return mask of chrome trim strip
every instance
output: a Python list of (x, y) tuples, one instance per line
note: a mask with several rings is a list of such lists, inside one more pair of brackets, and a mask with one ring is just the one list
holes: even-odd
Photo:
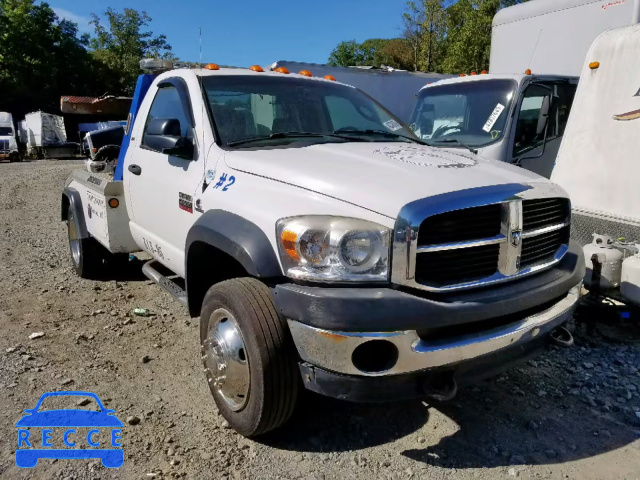
[(501, 232), (508, 240), (508, 241), (500, 245), (499, 255), (497, 269), (500, 274), (505, 277), (510, 277), (515, 275), (519, 272), (522, 242), (523, 208), (521, 200), (506, 202), (502, 206), (502, 211), (503, 217), (502, 221)]
[(566, 222), (530, 231), (526, 231), (522, 233), (522, 239), (539, 236), (544, 234), (553, 232), (569, 226), (570, 226), (570, 222), (568, 221)]
[[(443, 366), (489, 354), (510, 346), (528, 342), (539, 336), (547, 333), (570, 318), (579, 298), (576, 292), (570, 291), (564, 298), (548, 309), (537, 314), (494, 329), (432, 342), (422, 340), (415, 331), (385, 332), (347, 332), (322, 330), (291, 320), (287, 320), (297, 349), (303, 361), (330, 371), (344, 374), (371, 377), (409, 373), (431, 368)], [(372, 340), (386, 340), (397, 346), (399, 354), (397, 363), (390, 369), (383, 372), (367, 373), (356, 369), (351, 360), (353, 352), (359, 345)]]
[(502, 243), (507, 241), (507, 237), (501, 234), (494, 236), (494, 237), (464, 242), (445, 244), (438, 244), (419, 247), (417, 249), (417, 254), (459, 249), (477, 247)]

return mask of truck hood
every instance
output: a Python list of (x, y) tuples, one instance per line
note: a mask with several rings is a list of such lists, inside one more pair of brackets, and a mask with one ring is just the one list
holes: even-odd
[(228, 152), (224, 159), (230, 168), (303, 188), (347, 202), (395, 219), (402, 207), (408, 203), (425, 197), (478, 187), (518, 183), (547, 182), (544, 178), (526, 170), (496, 161), (484, 159), (469, 152), (452, 149), (437, 148), (407, 143), (360, 142), (321, 144), (302, 147), (245, 149)]

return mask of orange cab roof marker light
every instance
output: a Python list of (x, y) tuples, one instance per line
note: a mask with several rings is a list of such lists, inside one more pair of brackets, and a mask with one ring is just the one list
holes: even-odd
[(327, 80), (334, 81), (336, 81), (336, 78), (332, 75), (325, 75), (323, 78)]
[(299, 72), (299, 76), (300, 75), (308, 77), (313, 77), (312, 73), (309, 71), (307, 70), (303, 70)]
[(217, 64), (213, 63), (209, 63), (211, 64), (207, 64), (204, 68), (208, 70), (219, 70), (220, 68)]
[(264, 72), (263, 68), (259, 65), (253, 65), (248, 69), (255, 72)]
[(487, 70), (483, 70), (481, 73), (481, 75), (485, 75), (488, 74)]
[(477, 72), (473, 71), (472, 71), (470, 75), (472, 76), (476, 76), (477, 74)]
[(595, 62), (591, 62), (589, 65), (589, 67), (591, 70), (595, 70), (599, 68), (600, 66), (600, 62), (596, 61)]
[(465, 73), (461, 73), (460, 76), (461, 77), (466, 77), (467, 75)]
[(532, 71), (531, 69), (527, 69), (526, 71), (525, 69), (525, 75), (532, 75)]
[(276, 72), (284, 74), (288, 74), (290, 73), (288, 69), (285, 67), (279, 67), (275, 69), (275, 73)]

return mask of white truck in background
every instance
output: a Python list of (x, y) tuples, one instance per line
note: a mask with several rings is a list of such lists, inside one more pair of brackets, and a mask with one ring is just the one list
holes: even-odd
[(254, 437), (281, 426), (292, 414), (300, 387), (343, 400), (380, 402), (408, 398), (453, 399), (458, 385), (477, 381), (537, 351), (571, 316), (579, 298), (585, 267), (581, 248), (569, 240), (570, 202), (562, 188), (528, 171), (461, 152), (434, 149), (424, 144), (388, 111), (357, 89), (337, 82), (299, 75), (226, 68), (172, 69), (168, 62), (144, 63), (167, 72), (140, 76), (114, 176), (78, 170), (71, 173), (61, 197), (61, 217), (66, 222), (73, 267), (81, 277), (95, 276), (118, 255), (144, 251), (152, 257), (142, 270), (200, 319), (200, 352), (207, 382), (221, 415), (241, 434)]
[(16, 138), (15, 126), (14, 124), (12, 115), (7, 112), (0, 112), (0, 160), (8, 160), (11, 162), (15, 162), (20, 160), (20, 155)]
[(535, 0), (500, 10), (493, 20), (490, 67), (489, 74), (474, 74), (437, 82), (426, 86), (419, 92), (411, 123), (412, 128), (419, 137), (435, 146), (451, 148), (469, 148), (486, 157), (517, 165), (549, 178), (553, 170), (571, 108), (582, 66), (589, 47), (599, 34), (611, 28), (638, 23), (640, 19), (640, 0)]

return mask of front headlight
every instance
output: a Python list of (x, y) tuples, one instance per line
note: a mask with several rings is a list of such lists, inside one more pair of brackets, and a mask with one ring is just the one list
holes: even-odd
[(322, 216), (307, 216), (282, 219), (277, 224), (277, 231), (279, 251), (286, 275), (300, 280), (345, 282), (352, 281), (387, 281), (389, 272), (389, 246), (390, 230), (380, 225), (362, 220), (338, 217)]

